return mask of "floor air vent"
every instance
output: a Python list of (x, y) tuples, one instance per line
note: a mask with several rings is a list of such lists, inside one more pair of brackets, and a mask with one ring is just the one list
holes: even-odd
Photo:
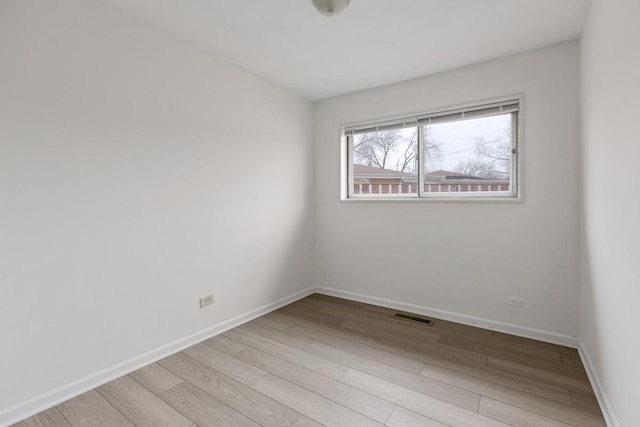
[(422, 323), (428, 326), (430, 326), (434, 324), (434, 320), (429, 319), (415, 316), (401, 313), (397, 313), (392, 317), (400, 318), (406, 320), (414, 321)]

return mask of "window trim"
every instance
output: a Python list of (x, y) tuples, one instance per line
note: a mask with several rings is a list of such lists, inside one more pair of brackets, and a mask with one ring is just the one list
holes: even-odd
[[(341, 158), (340, 195), (341, 201), (352, 202), (523, 202), (523, 194), (522, 177), (524, 96), (519, 94), (458, 105), (450, 107), (433, 109), (417, 113), (347, 124), (340, 127), (341, 135)], [(417, 191), (415, 195), (402, 194), (364, 195), (353, 194), (354, 190), (353, 183), (354, 170), (353, 155), (353, 131), (361, 133), (365, 128), (370, 132), (381, 126), (391, 126), (406, 122), (406, 127), (417, 127), (418, 137), (418, 153), (417, 178), (419, 183), (424, 182), (423, 147), (421, 134), (424, 126), (430, 118), (462, 113), (460, 120), (465, 120), (464, 113), (481, 110), (501, 105), (516, 105), (516, 109), (511, 109), (506, 113), (513, 113), (511, 120), (512, 142), (515, 137), (515, 144), (511, 145), (515, 152), (511, 158), (511, 192), (490, 191), (482, 192), (464, 192), (464, 196), (460, 196), (460, 192), (425, 192), (423, 185), (418, 185)], [(493, 114), (479, 115), (478, 118), (501, 114), (497, 112)]]

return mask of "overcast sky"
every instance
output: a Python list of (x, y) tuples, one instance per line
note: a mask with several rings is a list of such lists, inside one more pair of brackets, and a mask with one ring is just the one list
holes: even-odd
[(505, 129), (510, 128), (511, 114), (505, 114), (505, 115), (493, 116), (475, 119), (459, 121), (430, 125), (427, 128), (427, 137), (432, 140), (438, 143), (440, 152), (435, 164), (428, 165), (427, 170), (436, 170), (440, 169), (450, 171), (455, 171), (456, 167), (460, 161), (475, 157), (475, 145), (477, 137), (483, 137), (488, 141), (504, 136)]

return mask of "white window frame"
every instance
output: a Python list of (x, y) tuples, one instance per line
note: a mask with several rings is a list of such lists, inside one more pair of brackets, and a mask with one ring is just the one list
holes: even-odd
[[(523, 202), (522, 185), (522, 169), (523, 111), (524, 95), (519, 95), (509, 96), (400, 116), (372, 121), (348, 124), (341, 127), (341, 201), (413, 201), (498, 202)], [(513, 112), (511, 126), (512, 136), (511, 140), (512, 146), (510, 185), (511, 191), (424, 192), (423, 126), (438, 120), (454, 121), (472, 117), (485, 117)], [(418, 186), (416, 194), (354, 194), (353, 133), (369, 130), (409, 127), (417, 126), (418, 138), (418, 147), (417, 178)]]

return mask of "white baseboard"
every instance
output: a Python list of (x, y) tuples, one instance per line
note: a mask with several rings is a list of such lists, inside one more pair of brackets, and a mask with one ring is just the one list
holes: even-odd
[(586, 371), (589, 379), (592, 386), (604, 418), (608, 427), (619, 427), (620, 425), (617, 420), (607, 397), (599, 377), (596, 372), (582, 340), (579, 341), (578, 350), (579, 354)]
[(466, 315), (397, 301), (354, 293), (323, 287), (316, 287), (315, 290), (318, 293), (361, 302), (390, 308), (401, 311), (418, 314), (495, 331), (565, 346), (574, 348), (578, 348), (578, 338), (573, 336), (547, 331)]
[(225, 321), (158, 348), (82, 378), (35, 397), (1, 410), (0, 415), (0, 427), (6, 427), (18, 422), (115, 379), (166, 357), (214, 336), (261, 316), (313, 293), (316, 289), (312, 287), (281, 299)]
[(50, 391), (7, 408), (0, 410), (0, 427), (6, 427), (11, 425), (117, 378), (184, 349), (307, 296), (315, 292), (337, 297), (377, 305), (487, 329), (561, 345), (577, 348), (581, 357), (608, 426), (619, 427), (600, 381), (594, 370), (588, 355), (582, 343), (577, 337), (485, 319), (413, 304), (322, 287), (311, 287), (200, 331), (151, 351), (67, 384)]

